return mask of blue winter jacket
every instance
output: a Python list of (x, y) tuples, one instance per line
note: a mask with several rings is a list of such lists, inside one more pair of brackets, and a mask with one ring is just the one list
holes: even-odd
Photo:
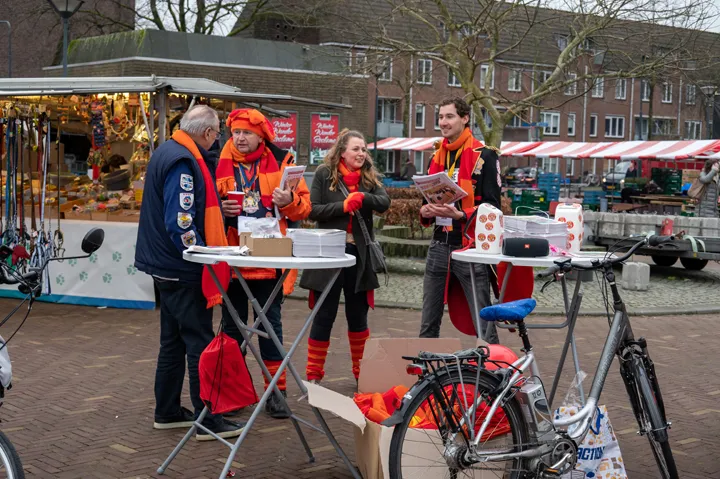
[[(204, 246), (205, 188), (200, 167), (189, 150), (173, 140), (169, 140), (156, 149), (149, 163), (145, 181), (140, 217), (135, 257), (135, 266), (141, 271), (153, 276), (195, 283), (201, 283), (203, 265), (186, 261), (182, 258), (182, 252), (188, 247), (195, 244)], [(208, 153), (198, 145), (198, 148), (206, 162), (209, 158)]]

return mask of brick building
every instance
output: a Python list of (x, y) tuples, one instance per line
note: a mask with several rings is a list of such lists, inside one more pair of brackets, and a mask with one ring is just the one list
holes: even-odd
[[(304, 41), (346, 50), (347, 71), (366, 74), (369, 82), (367, 133), (371, 136), (376, 122), (379, 139), (390, 137), (425, 137), (440, 136), (436, 118), (438, 102), (450, 96), (463, 96), (465, 92), (458, 79), (446, 66), (429, 54), (415, 57), (397, 56), (387, 59), (385, 71), (367, 69), (370, 57), (382, 55), (382, 50), (369, 44), (367, 31), (352, 31), (365, 23), (373, 26), (379, 17), (384, 19), (384, 27), (401, 41), (408, 40), (422, 46), (423, 27), (413, 23), (410, 16), (394, 15), (387, 3), (376, 0), (334, 2), (335, 11), (324, 11), (315, 28), (310, 21), (303, 27), (283, 16), (268, 16), (237, 35), (277, 41)], [(503, 140), (518, 141), (539, 139), (549, 141), (622, 141), (644, 139), (663, 140), (709, 138), (712, 132), (708, 127), (708, 99), (700, 88), (717, 82), (715, 78), (693, 61), (688, 63), (683, 70), (658, 74), (651, 92), (650, 81), (638, 78), (608, 79), (594, 83), (577, 83), (543, 98), (539, 103), (531, 106), (504, 129)], [(539, 8), (536, 22), (526, 39), (507, 51), (495, 62), (492, 77), (486, 82), (488, 65), (481, 65), (474, 79), (480, 87), (487, 86), (498, 97), (514, 100), (526, 97), (549, 77), (560, 53), (567, 44), (573, 19), (570, 13)], [(599, 38), (575, 66), (577, 74), (619, 71), (627, 69), (626, 59), (645, 49), (671, 51), (673, 44), (684, 42), (701, 52), (695, 59), (707, 53), (705, 65), (718, 60), (711, 57), (720, 45), (720, 35), (660, 26), (626, 22), (612, 28), (633, 31), (625, 45), (602, 45)], [(430, 152), (378, 152), (385, 171), (398, 171), (405, 154), (411, 154), (419, 170), (427, 166)], [(575, 171), (577, 163), (547, 158), (542, 166), (549, 170), (575, 177), (583, 172)], [(609, 167), (596, 162), (590, 167), (598, 174)], [(375, 119), (375, 84), (377, 78), (377, 114)], [(538, 128), (528, 128), (533, 122), (548, 125)], [(289, 0), (275, 0), (274, 9)], [(652, 125), (647, 121), (652, 101)], [(333, 26), (333, 16), (342, 20)], [(476, 135), (481, 136), (479, 128), (474, 127)], [(597, 54), (603, 50), (614, 54)], [(359, 18), (349, 23), (348, 18)]]
[[(12, 77), (43, 77), (42, 68), (57, 62), (62, 58), (62, 25), (59, 17), (46, 0), (6, 0), (1, 3), (0, 20), (8, 20), (11, 24), (12, 48)], [(135, 0), (85, 0), (84, 7), (69, 20), (69, 40), (107, 34), (129, 29), (134, 25), (134, 14)], [(0, 23), (0, 78), (8, 77), (8, 50), (7, 25)], [(98, 13), (98, 16), (86, 13), (87, 9)]]

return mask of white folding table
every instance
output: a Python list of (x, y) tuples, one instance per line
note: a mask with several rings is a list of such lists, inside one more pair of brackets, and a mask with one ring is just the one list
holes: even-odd
[[(234, 270), (241, 285), (258, 317), (253, 326), (246, 325), (241, 321), (226, 292), (220, 286), (219, 280), (211, 267), (211, 277), (222, 292), (224, 302), (243, 337), (243, 351), (247, 346), (256, 358), (265, 377), (270, 381), (269, 386), (260, 399), (240, 436), (234, 444), (222, 438), (215, 436), (219, 441), (228, 446), (231, 450), (219, 479), (225, 478), (238, 451), (268, 399), (274, 391), (290, 410), (289, 406), (276, 387), (283, 371), (287, 368), (304, 394), (308, 393), (299, 374), (289, 361), (309, 329), (315, 316), (338, 277), (342, 269), (353, 266), (357, 260), (354, 256), (346, 254), (342, 257), (334, 258), (264, 257), (191, 253), (185, 252), (183, 256), (185, 260), (206, 265), (226, 263)], [(291, 269), (324, 269), (331, 270), (332, 276), (287, 352), (282, 345), (266, 315), (267, 311), (282, 288), (283, 283)], [(238, 269), (243, 267), (285, 269), (265, 305), (261, 305), (253, 295)], [(320, 427), (298, 417), (291, 411), (290, 418), (311, 463), (315, 459), (300, 427), (301, 423), (325, 434), (355, 478), (361, 479), (361, 476), (337, 442), (319, 410), (312, 408)], [(257, 348), (251, 343), (253, 334), (272, 339), (284, 359), (273, 377), (264, 364)], [(200, 428), (214, 435), (201, 424), (209, 411), (206, 406), (193, 425), (162, 465), (158, 469), (157, 473), (162, 474), (194, 433)], [(266, 332), (257, 329), (261, 324)]]
[[(473, 294), (471, 307), (477, 333), (481, 331), (477, 295), (475, 287), (475, 264), (494, 265), (504, 262), (508, 265), (500, 289), (498, 303), (504, 302), (504, 298), (513, 266), (541, 267), (548, 268), (555, 265), (557, 261), (569, 260), (574, 264), (582, 266), (591, 266), (593, 261), (614, 257), (603, 253), (576, 253), (572, 256), (514, 257), (497, 254), (478, 253), (475, 248), (462, 251), (457, 251), (452, 253), (453, 260), (469, 263)], [(560, 279), (562, 288), (566, 320), (560, 324), (526, 324), (527, 329), (559, 329), (568, 328), (566, 339), (560, 358), (549, 397), (547, 402), (552, 406), (569, 347), (571, 349), (576, 373), (580, 372), (580, 368), (574, 335), (574, 329), (583, 295), (581, 290), (582, 272), (577, 279), (572, 299), (568, 299), (567, 283), (564, 274)], [(582, 384), (578, 384), (582, 402), (584, 403), (584, 393)], [(497, 326), (506, 329), (513, 327), (498, 322)]]

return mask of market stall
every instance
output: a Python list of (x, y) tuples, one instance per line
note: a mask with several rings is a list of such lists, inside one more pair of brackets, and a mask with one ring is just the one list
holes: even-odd
[[(78, 248), (85, 233), (92, 225), (102, 227), (106, 234), (105, 246), (88, 260), (52, 262), (45, 282), (44, 301), (127, 308), (154, 308), (155, 297), (152, 279), (134, 269), (134, 249), (146, 168), (155, 148), (166, 140), (178, 126), (183, 113), (195, 103), (208, 104), (218, 111), (221, 121), (235, 106), (257, 107), (273, 117), (287, 117), (291, 115), (268, 105), (309, 105), (329, 109), (350, 108), (346, 105), (290, 96), (244, 92), (234, 87), (206, 79), (149, 76), (145, 77), (47, 78), (0, 79), (0, 150), (2, 161), (2, 196), (0, 200), (1, 242), (10, 247), (23, 246), (32, 258), (18, 262), (17, 268), (21, 271), (49, 256), (61, 256)], [(14, 288), (0, 288), (0, 297), (17, 295)]]

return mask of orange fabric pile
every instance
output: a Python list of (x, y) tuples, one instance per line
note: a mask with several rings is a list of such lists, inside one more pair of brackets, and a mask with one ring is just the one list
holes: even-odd
[[(397, 386), (383, 393), (367, 393), (354, 395), (354, 401), (366, 418), (376, 423), (381, 423), (390, 417), (401, 404), (403, 396), (408, 392), (408, 388), (404, 386)], [(503, 410), (497, 410), (480, 441), (485, 441), (510, 432), (510, 427)], [(419, 409), (410, 422), (410, 427), (422, 429), (438, 429), (433, 413), (427, 401)], [(479, 430), (487, 414), (489, 407), (486, 403), (482, 403), (476, 416), (475, 431)], [(465, 386), (465, 394), (467, 402), (463, 402), (462, 409), (465, 410), (465, 404), (469, 405), (474, 401), (475, 395), (471, 387)], [(460, 405), (455, 405), (455, 417), (460, 419), (461, 415)], [(452, 397), (452, 385), (445, 388), (448, 397)], [(462, 395), (461, 386), (457, 386), (458, 395)]]

